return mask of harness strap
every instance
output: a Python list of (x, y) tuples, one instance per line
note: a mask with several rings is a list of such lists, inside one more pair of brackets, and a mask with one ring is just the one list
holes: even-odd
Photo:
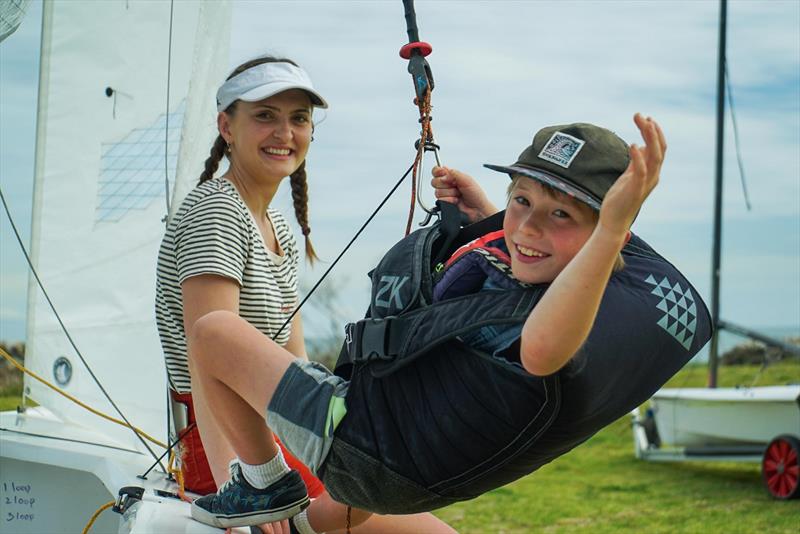
[(538, 286), (528, 289), (482, 292), (446, 300), (396, 316), (381, 319), (369, 318), (346, 325), (346, 343), (337, 365), (337, 374), (340, 367), (351, 364), (369, 363), (372, 374), (377, 377), (389, 375), (440, 344), (481, 327), (493, 324), (510, 324), (523, 322), (543, 293), (546, 286)]
[(433, 266), (444, 261), (452, 246), (459, 236), (462, 220), (461, 213), (454, 204), (437, 200), (436, 204), (441, 214), (441, 220), (439, 227), (443, 240), (439, 247), (438, 252), (433, 259)]
[(500, 211), (500, 212), (467, 226), (465, 226), (461, 229), (456, 242), (462, 244), (467, 243), (483, 236), (491, 232), (502, 229), (505, 210)]

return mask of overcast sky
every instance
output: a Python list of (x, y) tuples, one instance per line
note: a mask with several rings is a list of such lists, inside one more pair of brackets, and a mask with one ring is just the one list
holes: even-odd
[[(611, 128), (629, 142), (639, 142), (631, 117), (638, 110), (661, 121), (669, 146), (661, 183), (644, 208), (633, 229), (682, 270), (709, 302), (714, 171), (716, 72), (719, 5), (717, 1), (451, 2), (417, 0), (417, 15), (421, 38), (434, 46), (428, 59), (435, 77), (433, 124), (443, 163), (476, 175), (500, 204), (506, 179), (481, 167), (483, 163), (511, 164), (538, 129), (546, 125), (580, 121), (593, 122)], [(334, 2), (235, 2), (230, 66), (266, 52), (288, 56), (306, 68), (332, 107), (320, 116), (309, 158), (312, 237), (321, 256), (331, 261), (414, 158), (413, 144), (418, 128), (411, 80), (397, 51), (407, 40), (401, 0), (356, 2), (341, 0)], [(722, 290), (722, 318), (748, 327), (800, 327), (800, 2), (770, 0), (757, 2), (731, 1), (728, 11), (728, 60), (752, 212), (745, 209), (729, 118), (726, 129)], [(27, 244), (30, 224), (41, 3), (33, 1), (22, 27), (0, 46), (0, 183)], [(367, 304), (367, 272), (390, 244), (403, 236), (409, 196), (408, 186), (401, 188), (334, 273), (343, 311), (354, 319)], [(27, 270), (3, 213), (0, 225), (2, 282), (0, 309), (0, 340), (23, 339)], [(281, 190), (275, 203), (292, 218), (287, 188)], [(312, 283), (324, 268), (304, 271), (303, 279)], [(429, 187), (422, 197), (433, 198)]]

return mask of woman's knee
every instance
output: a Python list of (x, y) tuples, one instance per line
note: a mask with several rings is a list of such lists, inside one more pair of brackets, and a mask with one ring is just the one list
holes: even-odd
[(207, 357), (219, 352), (229, 342), (229, 336), (232, 336), (236, 325), (242, 320), (238, 315), (232, 312), (221, 310), (216, 310), (202, 316), (194, 322), (187, 337), (191, 355), (195, 365), (202, 365)]
[(351, 526), (357, 526), (362, 524), (368, 520), (373, 514), (372, 512), (365, 510), (355, 508), (351, 508)]

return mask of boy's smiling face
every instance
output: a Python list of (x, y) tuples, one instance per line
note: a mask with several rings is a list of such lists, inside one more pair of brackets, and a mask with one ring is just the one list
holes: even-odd
[(512, 270), (515, 277), (523, 283), (551, 283), (583, 246), (592, 234), (598, 219), (597, 212), (590, 207), (564, 194), (550, 190), (534, 179), (523, 177), (515, 177), (503, 223), (506, 244), (510, 253)]

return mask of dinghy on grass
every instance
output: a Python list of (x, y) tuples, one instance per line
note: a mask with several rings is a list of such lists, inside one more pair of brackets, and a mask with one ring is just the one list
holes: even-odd
[[(721, 0), (718, 60), (717, 111), (716, 186), (714, 228), (714, 249), (712, 269), (712, 316), (715, 327), (709, 349), (709, 388), (680, 388), (659, 390), (650, 400), (650, 407), (642, 417), (640, 409), (632, 411), (634, 448), (637, 458), (655, 461), (681, 461), (688, 460), (760, 462), (765, 486), (771, 497), (782, 499), (800, 498), (800, 385), (757, 387), (717, 388), (718, 346), (718, 332), (724, 329), (779, 348), (796, 357), (800, 356), (800, 348), (720, 319), (719, 306), (722, 212), (722, 173), (726, 76), (726, 26), (727, 0)], [(677, 324), (669, 318), (679, 306), (666, 303), (664, 329)]]

